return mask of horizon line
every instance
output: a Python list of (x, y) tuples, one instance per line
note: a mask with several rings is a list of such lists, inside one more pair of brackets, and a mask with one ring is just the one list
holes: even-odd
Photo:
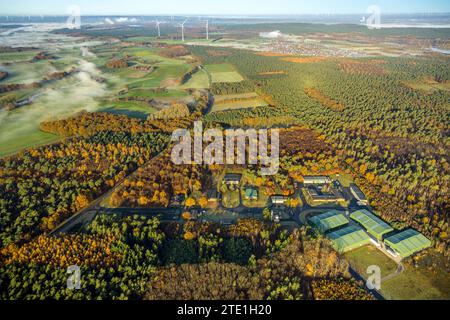
[[(190, 16), (194, 17), (203, 16), (232, 17), (238, 17), (242, 16), (251, 17), (284, 17), (307, 16), (327, 16), (350, 15), (363, 15), (368, 14), (365, 12), (358, 13), (304, 13), (288, 14), (290, 13), (282, 14), (263, 14), (243, 13), (239, 14), (233, 13), (228, 14), (226, 13), (217, 14), (211, 13), (212, 14), (204, 13), (200, 14), (190, 13), (182, 13), (170, 14), (166, 13), (156, 14), (104, 14), (90, 13), (82, 14), (82, 16), (88, 16), (92, 17), (99, 16), (109, 17), (107, 16), (142, 17), (153, 17), (157, 16), (180, 17)], [(23, 17), (23, 16), (38, 17), (46, 16), (49, 17), (65, 17), (69, 15), (68, 13), (62, 14), (33, 14), (1, 13), (0, 16)], [(448, 14), (450, 15), (450, 11), (440, 12), (435, 11), (431, 12), (386, 12), (382, 15), (425, 15)]]

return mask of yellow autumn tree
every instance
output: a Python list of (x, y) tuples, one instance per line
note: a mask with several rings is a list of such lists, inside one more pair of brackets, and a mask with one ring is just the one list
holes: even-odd
[(87, 196), (83, 194), (78, 194), (80, 195), (77, 195), (75, 202), (76, 209), (79, 210), (80, 210), (87, 207), (88, 206), (90, 201), (88, 197)]
[(199, 205), (203, 208), (204, 208), (208, 205), (208, 201), (206, 197), (201, 197), (198, 202)]
[(196, 202), (197, 201), (193, 198), (190, 197), (186, 199), (185, 203), (186, 207), (190, 207), (195, 206)]
[(185, 220), (190, 220), (191, 218), (191, 214), (188, 212), (183, 212), (182, 214), (182, 218)]

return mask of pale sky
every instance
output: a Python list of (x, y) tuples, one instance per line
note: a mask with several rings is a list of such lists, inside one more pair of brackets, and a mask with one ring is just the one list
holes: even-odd
[(221, 1), (212, 0), (114, 0), (0, 0), (0, 15), (67, 15), (67, 10), (72, 4), (81, 7), (81, 14), (88, 15), (175, 15), (179, 14), (200, 15), (206, 14), (241, 15), (316, 14), (353, 14), (365, 13), (367, 8), (371, 5), (378, 5), (384, 13), (423, 13), (450, 12), (450, 0), (444, 0), (331, 0), (225, 0)]

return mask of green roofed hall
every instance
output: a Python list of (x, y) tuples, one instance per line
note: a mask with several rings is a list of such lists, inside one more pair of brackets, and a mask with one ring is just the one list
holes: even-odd
[(333, 247), (340, 253), (344, 253), (363, 246), (367, 245), (371, 242), (370, 238), (364, 230), (358, 226), (350, 226), (340, 229), (329, 234), (327, 236), (332, 242)]
[(376, 216), (368, 210), (362, 209), (364, 210), (359, 210), (352, 213), (350, 217), (364, 227), (368, 233), (376, 239), (376, 240), (381, 241), (384, 235), (394, 230), (391, 226)]
[(403, 258), (409, 257), (414, 254), (431, 246), (432, 242), (422, 234), (417, 231), (412, 229), (408, 229), (385, 239), (384, 241), (387, 247)]
[(341, 212), (336, 210), (333, 210), (328, 212), (315, 216), (308, 220), (322, 233), (326, 233), (328, 231), (347, 225), (349, 221)]

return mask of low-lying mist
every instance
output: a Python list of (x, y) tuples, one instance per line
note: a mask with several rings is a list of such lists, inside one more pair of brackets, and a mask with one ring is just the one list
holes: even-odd
[(106, 85), (95, 81), (92, 77), (97, 77), (101, 74), (94, 64), (84, 60), (80, 60), (77, 67), (79, 72), (65, 79), (51, 84), (51, 87), (42, 89), (42, 95), (37, 98), (32, 104), (23, 106), (9, 112), (3, 111), (0, 114), (0, 148), (6, 144), (16, 144), (15, 140), (26, 139), (27, 135), (35, 133), (39, 131), (39, 124), (43, 121), (67, 117), (76, 113), (82, 110), (93, 111), (98, 108), (98, 103), (97, 99), (103, 96), (107, 93)]

